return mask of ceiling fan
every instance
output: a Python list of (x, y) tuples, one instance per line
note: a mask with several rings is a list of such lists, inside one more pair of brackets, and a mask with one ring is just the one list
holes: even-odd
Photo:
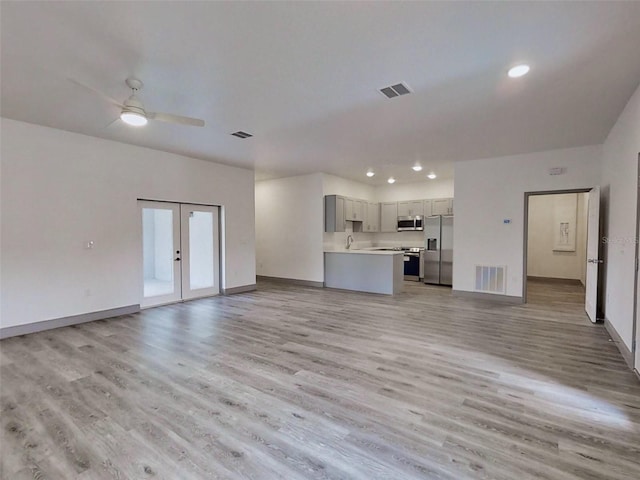
[(126, 84), (132, 91), (131, 96), (122, 103), (117, 101), (100, 91), (73, 79), (68, 79), (73, 83), (86, 89), (96, 94), (105, 100), (121, 109), (120, 119), (129, 125), (136, 126), (143, 126), (147, 124), (148, 120), (157, 120), (165, 122), (183, 125), (203, 127), (205, 123), (203, 120), (174, 114), (146, 111), (141, 101), (138, 99), (137, 94), (143, 87), (143, 82), (137, 78), (131, 77), (126, 79)]

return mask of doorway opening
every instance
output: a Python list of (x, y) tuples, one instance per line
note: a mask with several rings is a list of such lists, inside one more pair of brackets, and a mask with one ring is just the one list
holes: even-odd
[(584, 324), (598, 319), (598, 283), (600, 231), (599, 206), (600, 201), (599, 188), (564, 191), (534, 192), (525, 194), (525, 211), (523, 296), (526, 303), (544, 313), (553, 312), (551, 318), (565, 323)]
[(139, 206), (141, 213), (143, 246), (143, 292), (141, 304), (143, 308), (161, 305), (218, 294), (220, 273), (219, 207), (189, 204), (139, 200)]

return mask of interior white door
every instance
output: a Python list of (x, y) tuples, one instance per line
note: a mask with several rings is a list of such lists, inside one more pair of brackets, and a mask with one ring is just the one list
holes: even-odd
[(219, 294), (219, 222), (218, 207), (201, 206), (186, 204), (181, 204), (182, 268), (182, 296), (184, 300), (207, 296)]
[[(636, 334), (635, 339), (635, 354), (634, 369), (640, 373), (640, 277), (638, 271), (636, 266), (636, 275), (637, 276), (636, 285), (636, 314), (635, 323), (636, 321), (635, 330)], [(640, 246), (639, 244), (637, 254), (639, 258), (636, 262), (636, 265), (637, 266), (640, 259)], [(639, 188), (639, 205), (640, 203), (640, 186)], [(640, 212), (640, 204), (639, 206), (639, 214)]]
[(181, 257), (180, 242), (180, 210), (178, 204), (161, 202), (139, 201), (142, 220), (143, 246), (143, 293), (141, 307), (147, 307), (176, 302), (182, 298), (181, 274), (180, 261)]
[(589, 192), (588, 205), (587, 244), (586, 289), (585, 296), (585, 308), (587, 315), (594, 324), (597, 320), (598, 294), (598, 273), (600, 265), (603, 261), (599, 258), (600, 244), (600, 187), (595, 187)]
[(638, 270), (640, 259), (640, 244), (638, 241), (640, 237), (640, 152), (638, 156), (637, 183), (637, 209), (636, 213), (637, 217), (636, 234), (636, 287), (635, 310), (635, 350), (634, 369), (640, 373), (640, 273)]

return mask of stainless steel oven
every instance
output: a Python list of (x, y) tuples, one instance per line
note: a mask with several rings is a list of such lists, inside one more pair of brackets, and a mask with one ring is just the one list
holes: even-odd
[(421, 265), (423, 262), (423, 253), (424, 249), (420, 248), (403, 248), (404, 252), (404, 279), (407, 280), (418, 281), (422, 278)]
[(423, 216), (399, 216), (397, 219), (397, 232), (406, 231), (423, 231), (424, 227)]

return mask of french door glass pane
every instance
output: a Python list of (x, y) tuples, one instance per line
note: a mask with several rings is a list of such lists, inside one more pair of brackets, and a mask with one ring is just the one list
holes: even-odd
[(210, 212), (194, 211), (189, 214), (189, 259), (190, 289), (193, 290), (212, 287), (214, 284), (214, 263), (213, 214)]
[(168, 209), (143, 208), (143, 257), (144, 279), (144, 297), (151, 297), (170, 294), (174, 293), (174, 278), (173, 211)]

